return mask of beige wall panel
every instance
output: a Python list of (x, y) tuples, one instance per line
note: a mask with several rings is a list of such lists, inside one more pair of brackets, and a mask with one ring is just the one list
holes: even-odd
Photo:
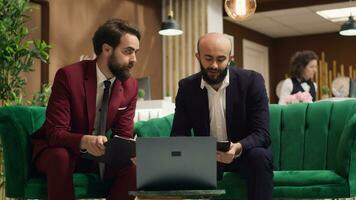
[[(208, 27), (208, 20), (207, 22), (209, 2), (208, 0), (172, 0), (172, 8), (174, 12), (174, 18), (180, 25), (184, 33), (179, 36), (163, 36), (167, 38), (163, 44), (163, 62), (163, 70), (165, 71), (163, 79), (165, 80), (163, 90), (167, 90), (168, 92), (174, 99), (176, 95), (178, 87), (178, 81), (188, 76), (200, 71), (200, 67), (195, 57), (196, 47), (199, 37), (207, 33)], [(163, 13), (167, 13), (169, 0), (162, 0), (162, 4), (165, 5), (162, 9)], [(161, 18), (166, 19), (165, 14)]]
[[(33, 71), (28, 73), (24, 73), (22, 74), (25, 78), (27, 81), (27, 85), (25, 86), (23, 94), (26, 99), (30, 100), (34, 94), (41, 90), (41, 63), (38, 59), (34, 59)], [(37, 4), (30, 3), (32, 4), (30, 5), (34, 7), (33, 8), (31, 12), (25, 13), (30, 17), (31, 21), (30, 19), (26, 24), (28, 28), (29, 26), (30, 35), (29, 33), (28, 39), (33, 40), (37, 40), (41, 39), (41, 7)]]
[(97, 27), (110, 18), (121, 18), (129, 21), (138, 26), (142, 33), (140, 47), (140, 51), (138, 55), (138, 61), (132, 71), (133, 76), (137, 78), (146, 76), (150, 77), (151, 83), (151, 95), (153, 99), (157, 99), (162, 98), (162, 63), (161, 59), (162, 53), (162, 38), (158, 33), (161, 23), (161, 1), (131, 0), (71, 0), (49, 0), (50, 10), (50, 42), (53, 47), (50, 52), (49, 80), (52, 82), (55, 74), (58, 69), (66, 65), (79, 61), (81, 55), (93, 56), (93, 52), (91, 39)]

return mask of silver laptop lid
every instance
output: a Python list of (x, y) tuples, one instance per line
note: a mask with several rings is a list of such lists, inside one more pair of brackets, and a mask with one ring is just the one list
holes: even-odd
[(212, 189), (216, 188), (216, 139), (212, 137), (154, 137), (152, 138), (137, 138), (136, 145), (137, 173), (137, 190), (181, 190)]

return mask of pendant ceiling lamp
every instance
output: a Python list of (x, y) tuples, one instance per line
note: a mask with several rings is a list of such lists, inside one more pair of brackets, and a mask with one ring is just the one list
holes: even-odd
[(234, 20), (238, 21), (242, 21), (245, 20), (255, 13), (256, 8), (257, 4), (256, 5), (256, 0), (225, 0), (224, 6), (225, 10), (229, 17), (230, 17)]
[(350, 16), (348, 20), (349, 21), (347, 21), (343, 24), (342, 24), (339, 34), (345, 36), (356, 36), (356, 23), (352, 16)]
[[(354, 19), (353, 18), (351, 9), (350, 10), (350, 15), (348, 19), (345, 23), (341, 25), (341, 30), (340, 28), (339, 34), (345, 36), (356, 36), (356, 23)], [(351, 0), (350, 1), (350, 7), (349, 5), (350, 9), (352, 6), (351, 5)]]
[(159, 32), (160, 35), (173, 36), (177, 35), (181, 35), (183, 32), (180, 27), (179, 25), (173, 18), (172, 0), (169, 0), (169, 13), (167, 19), (162, 22), (161, 29)]

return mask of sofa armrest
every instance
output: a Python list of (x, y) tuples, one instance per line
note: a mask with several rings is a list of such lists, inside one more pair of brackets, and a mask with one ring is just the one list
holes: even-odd
[(337, 167), (336, 172), (340, 175), (348, 179), (350, 191), (350, 196), (356, 196), (356, 130), (356, 114), (354, 114), (347, 122), (340, 139), (339, 147), (337, 151)]
[[(23, 196), (24, 192), (25, 185), (28, 175), (29, 171), (28, 161), (31, 157), (27, 154), (32, 151), (27, 150), (30, 148), (28, 143), (29, 141), (28, 137), (21, 133), (20, 129), (17, 129), (12, 120), (4, 119), (0, 119), (0, 124), (1, 140), (3, 149), (3, 153), (5, 169), (5, 176), (6, 182), (5, 186), (6, 190), (6, 197), (20, 197), (17, 195)], [(21, 134), (13, 134), (15, 133), (19, 133)]]
[(44, 116), (44, 108), (39, 108), (19, 106), (0, 107), (0, 129), (1, 141), (3, 149), (4, 162), (5, 166), (6, 194), (7, 197), (17, 197), (15, 198), (23, 197), (26, 182), (31, 174), (32, 168), (33, 168), (31, 159), (32, 159), (31, 151), (30, 136), (43, 122)]
[(348, 179), (349, 181), (350, 192), (350, 196), (356, 196), (356, 113), (352, 118), (352, 123), (353, 126), (348, 129), (348, 131), (349, 131), (353, 134), (351, 151), (350, 160), (350, 170)]
[(348, 179), (349, 181), (350, 192), (350, 196), (356, 196), (356, 139), (354, 139), (353, 142), (351, 156), (350, 171)]

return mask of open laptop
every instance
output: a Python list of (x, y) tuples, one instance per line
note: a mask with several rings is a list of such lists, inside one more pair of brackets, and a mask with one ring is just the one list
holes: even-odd
[(216, 142), (215, 138), (209, 137), (154, 137), (152, 138), (137, 138), (136, 145), (137, 173), (137, 189), (140, 190), (150, 191), (165, 190), (192, 190), (215, 189), (217, 184), (216, 175)]

